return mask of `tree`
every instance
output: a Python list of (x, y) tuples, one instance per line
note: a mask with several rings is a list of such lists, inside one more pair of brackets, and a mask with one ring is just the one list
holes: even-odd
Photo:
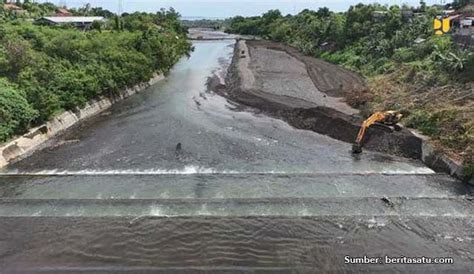
[(8, 62), (8, 71), (9, 75), (14, 77), (16, 75), (25, 67), (29, 65), (31, 61), (30, 54), (30, 49), (31, 45), (26, 41), (22, 39), (16, 38), (11, 39), (7, 39), (4, 45)]
[(469, 4), (474, 4), (474, 0), (454, 0), (453, 2), (453, 6), (457, 9), (461, 8)]
[(353, 42), (360, 38), (365, 36), (370, 33), (372, 28), (373, 16), (375, 9), (374, 7), (370, 5), (359, 4), (355, 6), (351, 6), (346, 14), (345, 36), (348, 42)]
[(272, 26), (272, 30), (270, 34), (271, 39), (276, 41), (283, 42), (287, 41), (290, 35), (291, 31), (291, 26), (288, 22), (284, 22), (276, 21)]
[(262, 15), (263, 22), (264, 24), (268, 24), (273, 22), (278, 19), (282, 17), (282, 15), (280, 11), (278, 10), (270, 10)]
[(423, 0), (421, 0), (420, 3), (420, 10), (421, 12), (425, 12), (426, 10), (426, 6), (427, 8), (426, 2)]
[(325, 18), (329, 17), (331, 13), (330, 12), (329, 8), (325, 7), (323, 7), (318, 9), (317, 13), (319, 17)]
[(19, 134), (23, 133), (38, 114), (28, 103), (27, 101), (17, 89), (16, 87), (3, 78), (0, 78), (0, 141), (4, 141), (14, 134)]
[(101, 22), (96, 20), (97, 21), (93, 21), (93, 23), (91, 25), (91, 29), (94, 30), (101, 32), (102, 30), (102, 24)]
[(123, 30), (123, 24), (122, 26), (121, 16), (120, 18), (117, 14), (114, 18), (114, 30), (119, 31)]

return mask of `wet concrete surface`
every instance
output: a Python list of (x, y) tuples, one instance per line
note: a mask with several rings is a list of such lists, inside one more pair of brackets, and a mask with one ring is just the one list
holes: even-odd
[[(280, 120), (268, 117), (257, 110), (240, 106), (206, 89), (207, 78), (216, 73), (222, 80), (232, 57), (234, 40), (213, 42), (195, 42), (196, 50), (189, 59), (183, 59), (163, 82), (114, 106), (110, 111), (85, 123), (52, 141), (52, 147), (39, 152), (5, 169), (0, 177), (0, 268), (2, 273), (66, 272), (77, 273), (152, 273), (158, 271), (178, 273), (211, 272), (313, 273), (320, 270), (341, 271), (443, 271), (473, 272), (474, 249), (472, 188), (442, 174), (436, 174), (418, 161), (370, 151), (354, 158), (349, 144), (309, 131), (297, 130)], [(415, 256), (452, 257), (456, 262), (451, 265), (344, 265), (344, 255), (359, 256)]]
[(427, 198), (450, 198), (461, 197), (473, 194), (474, 189), (466, 184), (455, 183), (449, 176), (441, 174), (426, 175), (422, 174), (410, 175), (357, 174), (351, 173), (343, 174), (248, 174), (187, 174), (177, 175), (173, 174), (157, 175), (149, 174), (145, 175), (135, 174), (96, 175), (18, 176), (4, 176), (0, 186), (0, 197), (6, 199), (166, 199), (170, 198), (179, 199), (234, 199), (255, 198), (253, 199), (290, 197), (299, 198), (348, 198), (361, 197), (380, 198), (384, 197)]

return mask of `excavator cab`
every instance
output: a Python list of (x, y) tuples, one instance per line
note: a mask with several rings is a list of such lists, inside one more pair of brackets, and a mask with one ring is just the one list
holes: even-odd
[(366, 120), (362, 124), (361, 128), (359, 132), (356, 140), (353, 146), (352, 150), (354, 154), (358, 154), (362, 152), (362, 145), (367, 129), (372, 126), (376, 126), (393, 131), (393, 130), (400, 131), (401, 127), (397, 124), (401, 119), (403, 115), (397, 111), (386, 111), (384, 112), (377, 112), (372, 115)]

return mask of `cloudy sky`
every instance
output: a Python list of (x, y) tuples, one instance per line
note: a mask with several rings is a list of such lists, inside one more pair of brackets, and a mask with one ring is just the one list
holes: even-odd
[[(374, 1), (360, 0), (264, 0), (168, 0), (123, 0), (123, 10), (127, 12), (136, 11), (146, 11), (151, 12), (156, 11), (163, 7), (173, 7), (186, 17), (215, 17), (219, 18), (240, 15), (247, 16), (258, 15), (270, 9), (280, 9), (284, 14), (291, 13), (296, 13), (306, 8), (315, 9), (326, 6), (333, 10), (340, 11), (345, 10), (350, 6), (360, 2), (367, 3), (378, 2), (384, 4), (404, 4), (417, 5), (420, 0), (395, 0), (393, 1), (383, 0)], [(49, 0), (49, 2), (64, 4), (70, 7), (84, 6), (87, 2), (94, 6), (100, 6), (115, 12), (117, 11), (119, 0)], [(446, 0), (426, 0), (428, 4), (447, 2)], [(37, 2), (45, 2), (40, 0)]]

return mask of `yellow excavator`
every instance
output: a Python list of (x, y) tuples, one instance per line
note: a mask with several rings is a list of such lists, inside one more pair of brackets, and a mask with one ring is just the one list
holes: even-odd
[(354, 154), (358, 154), (362, 152), (362, 145), (367, 129), (372, 126), (378, 126), (391, 131), (395, 130), (400, 132), (401, 128), (397, 123), (401, 120), (403, 115), (399, 112), (390, 110), (392, 111), (376, 112), (363, 122), (352, 150)]

